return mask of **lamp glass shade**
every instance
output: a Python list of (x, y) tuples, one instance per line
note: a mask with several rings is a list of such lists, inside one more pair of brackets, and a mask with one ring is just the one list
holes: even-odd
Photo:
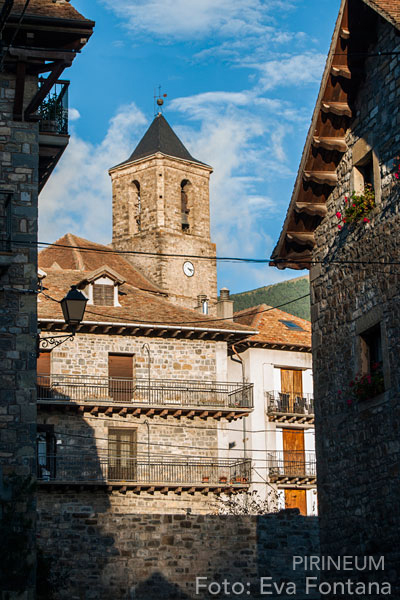
[(70, 325), (78, 325), (82, 321), (84, 314), (87, 301), (88, 301), (84, 294), (78, 290), (73, 285), (71, 289), (65, 297), (61, 301), (61, 305), (64, 317), (66, 323)]

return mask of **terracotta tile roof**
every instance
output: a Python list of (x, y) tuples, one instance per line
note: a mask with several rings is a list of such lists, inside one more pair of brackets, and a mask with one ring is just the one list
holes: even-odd
[[(120, 307), (90, 305), (86, 308), (84, 320), (94, 322), (139, 323), (154, 325), (160, 324), (179, 327), (224, 330), (236, 331), (238, 334), (257, 331), (252, 327), (248, 327), (229, 321), (219, 321), (210, 316), (203, 315), (194, 310), (183, 308), (173, 304), (163, 298), (138, 289), (128, 284), (124, 284), (119, 288), (122, 293), (119, 297)], [(43, 280), (46, 294), (57, 300), (61, 300), (72, 285), (76, 284), (84, 278), (87, 273), (80, 270), (68, 270), (46, 269), (46, 276)], [(40, 294), (38, 306), (38, 313), (39, 319), (63, 319), (61, 308), (60, 304)]]
[(365, 3), (396, 27), (400, 29), (400, 4), (399, 0), (364, 0)]
[[(247, 342), (253, 342), (257, 344), (274, 344), (286, 346), (306, 347), (311, 349), (311, 323), (308, 321), (290, 314), (278, 309), (273, 309), (265, 304), (257, 306), (234, 313), (234, 321), (258, 330), (258, 334), (248, 338)], [(302, 328), (302, 330), (288, 328), (282, 321), (290, 322)]]
[[(82, 15), (73, 7), (69, 1), (65, 0), (30, 0), (26, 13), (27, 16), (32, 16), (45, 17), (69, 20), (86, 21), (91, 22)], [(25, 5), (26, 0), (14, 0), (13, 7), (11, 13), (13, 15), (17, 14), (19, 17)], [(4, 4), (4, 1), (0, 2), (0, 6)]]
[[(134, 287), (144, 290), (165, 295), (165, 293), (159, 287), (154, 284), (135, 268), (122, 256), (118, 254), (114, 254), (110, 252), (111, 248), (102, 244), (98, 244), (69, 233), (56, 241), (54, 246), (50, 246), (43, 250), (39, 254), (39, 267), (46, 271), (54, 265), (56, 268), (82, 271), (81, 281), (84, 276), (84, 272), (88, 274), (106, 265), (125, 279), (125, 281)], [(74, 247), (85, 247), (88, 250), (81, 250)]]

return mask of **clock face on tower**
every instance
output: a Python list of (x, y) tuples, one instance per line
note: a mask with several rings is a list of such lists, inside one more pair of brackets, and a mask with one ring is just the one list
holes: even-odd
[(183, 264), (183, 270), (184, 274), (188, 277), (192, 277), (194, 274), (195, 270), (193, 264), (189, 261), (185, 261)]

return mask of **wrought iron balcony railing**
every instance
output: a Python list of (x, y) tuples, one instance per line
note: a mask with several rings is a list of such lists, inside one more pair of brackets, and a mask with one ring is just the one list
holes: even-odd
[(247, 410), (253, 408), (253, 384), (215, 382), (211, 381), (155, 379), (129, 379), (105, 377), (53, 374), (49, 376), (39, 374), (37, 378), (37, 393), (39, 402), (49, 402), (72, 401), (78, 403), (92, 403), (123, 404), (145, 406), (155, 406), (169, 408), (188, 408), (224, 410)]
[(312, 394), (301, 394), (289, 392), (279, 392), (274, 390), (265, 392), (265, 394), (267, 405), (267, 413), (270, 414), (277, 413), (284, 414), (307, 415), (314, 416), (314, 400)]
[(267, 455), (267, 466), (269, 470), (269, 476), (272, 481), (283, 481), (287, 479), (296, 479), (315, 480), (316, 476), (316, 463), (315, 452), (305, 451), (287, 450), (289, 451), (281, 451), (269, 452)]
[(52, 133), (67, 135), (68, 133), (68, 93), (69, 81), (59, 80), (55, 84), (39, 106), (38, 111), (41, 118), (39, 128), (41, 132)]
[(104, 456), (60, 454), (56, 455), (38, 456), (38, 477), (39, 481), (68, 484), (91, 483), (104, 483), (121, 482), (143, 486), (225, 487), (230, 486), (249, 486), (251, 471), (251, 461), (246, 459), (219, 459), (196, 457), (156, 457), (152, 458), (110, 455)]

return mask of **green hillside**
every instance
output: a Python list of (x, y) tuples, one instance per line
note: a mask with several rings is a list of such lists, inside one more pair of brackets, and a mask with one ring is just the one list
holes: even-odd
[[(309, 279), (307, 275), (301, 277), (241, 293), (231, 295), (231, 298), (234, 302), (234, 311), (243, 310), (263, 303), (276, 307), (309, 293)], [(293, 302), (282, 307), (282, 310), (299, 317), (310, 320), (310, 300), (309, 296), (303, 299)]]

